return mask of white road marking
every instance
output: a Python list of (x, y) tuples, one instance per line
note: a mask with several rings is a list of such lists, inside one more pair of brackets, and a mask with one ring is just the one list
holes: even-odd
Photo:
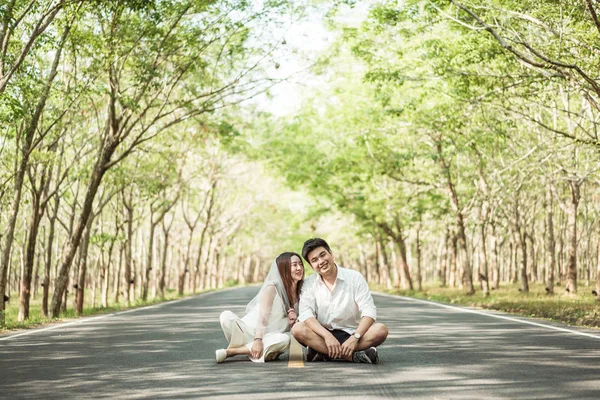
[(378, 295), (414, 302), (427, 304), (437, 306), (443, 308), (448, 308), (462, 312), (476, 314), (494, 318), (501, 319), (534, 326), (559, 331), (596, 339), (600, 339), (600, 335), (596, 335), (591, 333), (583, 332), (566, 328), (554, 326), (522, 319), (515, 318), (503, 315), (496, 314), (483, 311), (459, 307), (427, 300), (413, 298), (402, 296), (398, 296), (377, 292), (372, 292)]
[(5, 341), (16, 338), (37, 333), (48, 331), (60, 328), (63, 328), (75, 325), (87, 323), (88, 322), (123, 314), (156, 308), (169, 304), (174, 304), (195, 298), (204, 296), (227, 290), (232, 290), (232, 288), (219, 291), (214, 291), (203, 293), (198, 295), (176, 300), (168, 301), (147, 306), (140, 307), (122, 311), (91, 317), (87, 317), (70, 322), (66, 322), (64, 323), (58, 322), (54, 325), (43, 328), (33, 328), (24, 332), (4, 337), (0, 337), (0, 341)]

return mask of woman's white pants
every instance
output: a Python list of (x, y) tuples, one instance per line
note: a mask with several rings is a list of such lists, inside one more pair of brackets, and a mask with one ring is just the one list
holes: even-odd
[[(225, 336), (229, 344), (228, 348), (239, 347), (245, 345), (249, 350), (253, 346), (255, 330), (250, 327), (235, 314), (230, 311), (223, 311), (220, 316), (220, 323)], [(260, 358), (248, 357), (254, 362), (263, 362), (272, 360), (288, 349), (290, 341), (290, 335), (282, 333), (266, 333), (263, 337), (263, 352)]]

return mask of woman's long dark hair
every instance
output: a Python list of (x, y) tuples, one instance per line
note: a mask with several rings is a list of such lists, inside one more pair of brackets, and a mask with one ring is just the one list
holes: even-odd
[[(304, 265), (301, 256), (294, 252), (284, 252), (277, 257), (276, 260), (277, 267), (283, 283), (289, 302), (288, 307), (293, 308), (295, 303), (299, 301), (300, 292), (303, 284), (304, 274)], [(291, 272), (291, 259), (293, 256), (297, 256), (302, 264), (303, 270), (303, 279), (297, 283), (296, 291), (294, 292), (292, 287), (293, 283)]]

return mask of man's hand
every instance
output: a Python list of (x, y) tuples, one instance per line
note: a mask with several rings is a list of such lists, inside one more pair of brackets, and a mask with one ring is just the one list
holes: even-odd
[(329, 357), (333, 359), (337, 358), (341, 358), (342, 355), (341, 346), (338, 340), (330, 333), (324, 337), (325, 342), (328, 349), (329, 354), (328, 352)]
[(263, 341), (261, 340), (254, 340), (253, 344), (251, 348), (251, 356), (256, 359), (260, 357), (262, 353), (264, 348)]
[(341, 346), (342, 357), (347, 359), (351, 357), (354, 352), (355, 352), (358, 345), (358, 341), (354, 336), (350, 336)]

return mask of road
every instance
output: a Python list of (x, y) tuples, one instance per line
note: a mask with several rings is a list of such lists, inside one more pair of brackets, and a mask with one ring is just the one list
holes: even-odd
[(215, 349), (224, 347), (226, 343), (218, 322), (219, 312), (229, 309), (239, 314), (259, 287), (247, 287), (210, 293), (146, 308), (89, 318), (38, 329), (0, 336), (0, 399), (36, 398), (53, 399), (91, 398), (150, 399), (193, 398), (285, 399), (320, 398), (513, 399), (600, 399), (600, 332), (573, 328), (536, 320), (449, 306), (400, 297), (374, 294), (380, 321), (388, 325), (391, 334), (380, 348), (380, 363), (376, 365), (355, 364), (342, 362), (307, 363), (301, 368), (293, 368), (286, 359), (258, 365), (242, 358), (216, 364), (214, 358)]

